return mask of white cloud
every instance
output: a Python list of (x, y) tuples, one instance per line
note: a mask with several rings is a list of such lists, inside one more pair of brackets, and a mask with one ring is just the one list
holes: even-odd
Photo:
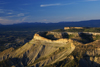
[[(23, 17), (26, 17), (25, 14), (28, 14), (28, 13), (18, 13), (18, 14), (14, 14), (13, 12), (6, 13), (9, 15), (5, 16), (5, 18), (10, 18), (13, 17), (13, 18), (17, 18), (20, 17), (23, 18)], [(27, 17), (29, 17), (27, 16)]]
[(40, 7), (44, 7), (53, 6), (62, 5), (58, 3), (55, 4), (48, 4), (40, 5)]
[(0, 13), (11, 14), (13, 14), (13, 10), (12, 10), (0, 9)]
[(74, 4), (76, 3), (71, 3), (63, 4), (58, 3), (54, 4), (44, 4), (40, 5), (40, 7), (44, 7), (53, 6), (65, 5), (69, 5)]
[(24, 16), (24, 13), (19, 13), (17, 16), (19, 17)]

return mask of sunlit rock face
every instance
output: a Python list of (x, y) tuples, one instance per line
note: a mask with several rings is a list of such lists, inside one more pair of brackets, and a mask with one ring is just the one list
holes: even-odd
[(71, 29), (85, 29), (82, 27), (64, 27), (64, 30)]
[(72, 42), (74, 42), (70, 39), (67, 39), (63, 37), (69, 34), (65, 33), (62, 33), (58, 32), (60, 33), (56, 32), (38, 32), (40, 33), (36, 33), (34, 36), (34, 39), (41, 40), (49, 42), (61, 43)]
[[(63, 37), (67, 35), (67, 33), (53, 32), (40, 32), (36, 33), (33, 37), (33, 39), (21, 47), (15, 50), (10, 51), (9, 57), (5, 58), (7, 59), (7, 58), (11, 58), (10, 61), (11, 59), (11, 63), (14, 64), (11, 66), (27, 66), (32, 67), (30, 66), (38, 67), (36, 66), (41, 67), (47, 65), (56, 63), (56, 62), (64, 60), (75, 48), (74, 44), (73, 46), (73, 41), (70, 39), (65, 38)], [(19, 61), (17, 65), (17, 62), (12, 62), (14, 60)], [(4, 54), (0, 55), (0, 57), (1, 59), (4, 55), (2, 55)], [(7, 52), (5, 55), (8, 55)], [(72, 57), (71, 57), (72, 59), (74, 58)]]

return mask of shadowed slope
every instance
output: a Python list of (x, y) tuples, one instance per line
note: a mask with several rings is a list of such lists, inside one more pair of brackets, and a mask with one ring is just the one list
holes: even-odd
[[(9, 54), (9, 57), (5, 58), (6, 60), (7, 58), (19, 58), (21, 63), (24, 66), (34, 66), (34, 67), (41, 67), (41, 66), (45, 66), (45, 65), (53, 64), (59, 61), (61, 61), (68, 57), (67, 57), (75, 49), (75, 46), (73, 45), (73, 41), (69, 39), (65, 39), (65, 38), (63, 38), (62, 33), (53, 33), (52, 35), (55, 36), (53, 38), (55, 37), (57, 40), (52, 40), (52, 39), (50, 39), (50, 36), (49, 39), (45, 38), (45, 36), (48, 36), (49, 34), (51, 34), (50, 31), (48, 35), (48, 31), (47, 34), (45, 34), (45, 35), (43, 34), (44, 32), (41, 33), (40, 31), (39, 34), (37, 33), (34, 35), (34, 38), (32, 40), (21, 47), (19, 49), (17, 49), (13, 51)], [(40, 35), (40, 33), (44, 35), (44, 37)], [(59, 37), (58, 35), (60, 35)], [(3, 58), (1, 57), (1, 58)], [(2, 55), (3, 56), (3, 55)], [(12, 60), (13, 60), (13, 59)]]

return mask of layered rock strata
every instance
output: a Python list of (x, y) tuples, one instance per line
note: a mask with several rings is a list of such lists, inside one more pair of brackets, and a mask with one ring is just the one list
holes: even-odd
[[(32, 40), (21, 47), (15, 50), (12, 49), (9, 54), (9, 56), (4, 58), (5, 59), (1, 59), (6, 55), (8, 55), (8, 53), (4, 51), (5, 55), (4, 54), (0, 55), (0, 61), (11, 58), (10, 62), (14, 65), (11, 65), (17, 67), (20, 66), (37, 67), (43, 67), (43, 66), (56, 63), (56, 62), (64, 60), (75, 48), (74, 44), (73, 46), (73, 41), (70, 39), (63, 38), (63, 36), (67, 35), (64, 33), (47, 32), (39, 32), (35, 34)], [(16, 60), (17, 61), (13, 62), (15, 59), (13, 58), (16, 58)], [(20, 62), (17, 62), (18, 61)]]

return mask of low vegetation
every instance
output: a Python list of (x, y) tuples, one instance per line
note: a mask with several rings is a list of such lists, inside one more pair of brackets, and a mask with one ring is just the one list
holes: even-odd
[[(96, 48), (100, 48), (100, 35), (88, 35), (83, 33), (80, 35), (74, 35), (72, 34), (64, 36), (69, 39), (72, 39), (74, 44), (76, 47), (74, 51), (69, 55), (68, 56), (66, 55), (68, 57), (63, 60), (58, 62), (57, 62), (53, 64), (47, 65), (44, 67), (80, 67), (80, 63), (79, 65), (80, 59), (83, 59), (88, 56), (89, 57), (100, 57), (100, 54), (96, 54), (95, 56), (89, 55), (91, 56), (86, 55), (87, 50), (88, 51), (92, 51), (96, 49)], [(8, 48), (13, 47), (16, 49), (23, 45), (27, 42), (32, 39), (35, 32), (33, 31), (28, 31), (24, 32), (26, 31), (19, 32), (21, 31), (13, 32), (15, 31), (10, 32), (12, 31), (3, 31), (5, 32), (0, 32), (0, 51), (2, 51)], [(73, 29), (63, 30), (64, 29), (51, 30), (54, 32), (99, 32), (100, 34), (100, 28), (94, 28), (84, 27), (84, 29)], [(0, 67), (5, 67), (3, 66), (8, 67), (9, 67), (9, 63), (7, 63), (13, 59), (5, 59), (7, 60), (2, 60), (4, 61), (0, 62)], [(54, 52), (50, 55), (49, 56), (50, 58), (53, 54), (54, 55), (65, 50), (66, 49), (68, 49), (64, 47), (60, 47), (57, 51)], [(30, 66), (40, 61), (47, 59), (49, 57), (42, 57), (44, 58), (40, 58), (36, 60), (34, 60), (36, 61), (28, 66)], [(52, 35), (48, 35), (48, 37), (46, 38), (53, 37), (50, 39), (55, 40), (54, 36)], [(73, 59), (71, 59), (67, 58), (69, 57), (72, 56), (75, 58)], [(5, 46), (5, 44), (12, 45), (14, 46)], [(17, 64), (16, 62), (15, 64)]]
[(51, 30), (54, 32), (100, 32), (100, 28), (98, 27), (83, 27), (83, 29), (69, 29), (65, 30), (61, 29)]
[(15, 49), (23, 45), (27, 42), (31, 40), (32, 39), (35, 32), (33, 31), (3, 31), (1, 32), (0, 33), (0, 51), (2, 51), (11, 47), (15, 48)]

